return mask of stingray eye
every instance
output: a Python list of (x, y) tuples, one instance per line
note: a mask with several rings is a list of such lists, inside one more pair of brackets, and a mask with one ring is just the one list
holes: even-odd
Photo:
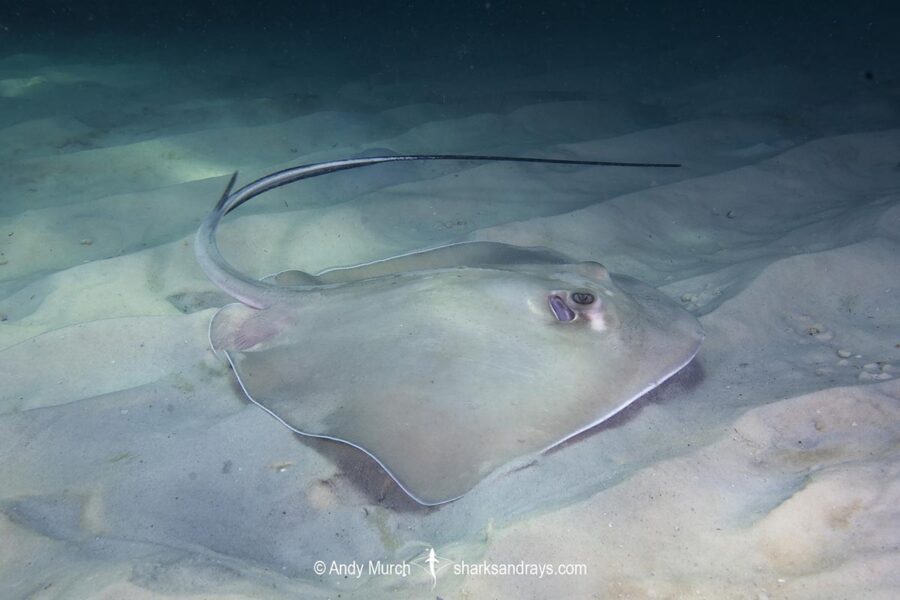
[(596, 299), (594, 295), (588, 292), (575, 292), (571, 294), (571, 298), (574, 303), (581, 305), (588, 305), (594, 303)]
[(556, 319), (562, 322), (568, 322), (575, 319), (576, 315), (560, 296), (554, 294), (548, 297), (549, 306)]

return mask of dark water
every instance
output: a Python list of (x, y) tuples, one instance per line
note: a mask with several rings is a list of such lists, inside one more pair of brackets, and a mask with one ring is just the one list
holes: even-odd
[(897, 4), (888, 1), (848, 2), (775, 2), (733, 3), (690, 0), (684, 2), (578, 1), (550, 2), (428, 2), (416, 1), (371, 3), (340, 1), (246, 2), (202, 1), (144, 2), (38, 0), (27, 2), (4, 2), (0, 10), (0, 38), (7, 50), (70, 45), (88, 48), (126, 34), (135, 49), (164, 49), (168, 44), (190, 42), (202, 51), (217, 52), (239, 49), (263, 54), (278, 53), (302, 66), (312, 60), (341, 61), (350, 70), (383, 63), (434, 60), (445, 66), (464, 71), (514, 62), (523, 67), (602, 63), (609, 53), (653, 55), (660, 61), (672, 61), (671, 53), (684, 45), (703, 45), (704, 53), (682, 59), (694, 70), (713, 68), (727, 60), (750, 54), (770, 56), (788, 63), (855, 60), (870, 80), (885, 76), (898, 56), (897, 32), (900, 21)]

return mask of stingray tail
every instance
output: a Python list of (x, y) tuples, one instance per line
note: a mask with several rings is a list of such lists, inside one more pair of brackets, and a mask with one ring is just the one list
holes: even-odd
[(246, 185), (219, 201), (217, 208), (221, 210), (223, 215), (227, 214), (252, 198), (265, 192), (297, 181), (335, 172), (391, 162), (422, 161), (512, 162), (525, 163), (582, 165), (590, 166), (656, 168), (677, 168), (683, 166), (679, 163), (608, 161), (483, 155), (466, 155), (448, 154), (446, 155), (398, 155), (355, 158), (303, 165), (283, 170), (263, 177)]
[[(680, 167), (679, 163), (603, 161), (483, 155), (453, 155), (400, 155), (354, 158), (298, 166), (267, 175), (233, 191), (237, 173), (232, 175), (225, 190), (214, 208), (202, 222), (195, 238), (195, 252), (201, 268), (216, 285), (241, 302), (254, 308), (264, 308), (285, 293), (285, 289), (273, 283), (253, 279), (239, 272), (223, 258), (216, 244), (215, 233), (221, 218), (247, 201), (265, 192), (297, 181), (335, 172), (391, 162), (434, 160), (560, 164), (617, 167), (669, 168)], [(312, 284), (308, 289), (315, 289)]]

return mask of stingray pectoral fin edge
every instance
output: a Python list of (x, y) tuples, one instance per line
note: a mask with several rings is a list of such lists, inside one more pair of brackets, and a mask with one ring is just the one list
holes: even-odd
[(361, 451), (375, 462), (398, 486), (401, 490), (416, 502), (424, 506), (436, 506), (452, 502), (459, 499), (469, 491), (468, 489), (457, 495), (437, 500), (432, 500), (421, 497), (405, 485), (395, 474), (378, 456), (362, 446), (345, 439), (328, 435), (311, 433), (300, 429), (292, 425), (264, 404), (256, 400), (247, 388), (240, 375), (234, 360), (229, 351), (222, 351), (236, 376), (237, 381), (247, 399), (255, 405), (264, 411), (282, 425), (295, 434), (305, 437), (326, 440), (348, 445)]

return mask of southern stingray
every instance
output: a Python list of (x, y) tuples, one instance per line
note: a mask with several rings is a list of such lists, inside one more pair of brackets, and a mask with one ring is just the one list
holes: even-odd
[(600, 263), (578, 261), (545, 248), (529, 248), (491, 242), (460, 242), (351, 267), (329, 269), (316, 275), (290, 270), (257, 281), (241, 273), (222, 258), (214, 234), (222, 217), (257, 195), (292, 182), (332, 172), (395, 161), (424, 160), (511, 161), (633, 167), (663, 167), (679, 165), (474, 156), (432, 155), (359, 158), (301, 166), (270, 174), (233, 192), (236, 173), (213, 211), (202, 221), (194, 245), (199, 263), (212, 282), (240, 302), (220, 308), (209, 325), (212, 349), (225, 354), (248, 398), (297, 433), (345, 442), (370, 454), (416, 501), (430, 506), (458, 498), (496, 468), (516, 458), (544, 451), (609, 418), (691, 362), (704, 337), (699, 321), (662, 293), (628, 276), (611, 274)]

